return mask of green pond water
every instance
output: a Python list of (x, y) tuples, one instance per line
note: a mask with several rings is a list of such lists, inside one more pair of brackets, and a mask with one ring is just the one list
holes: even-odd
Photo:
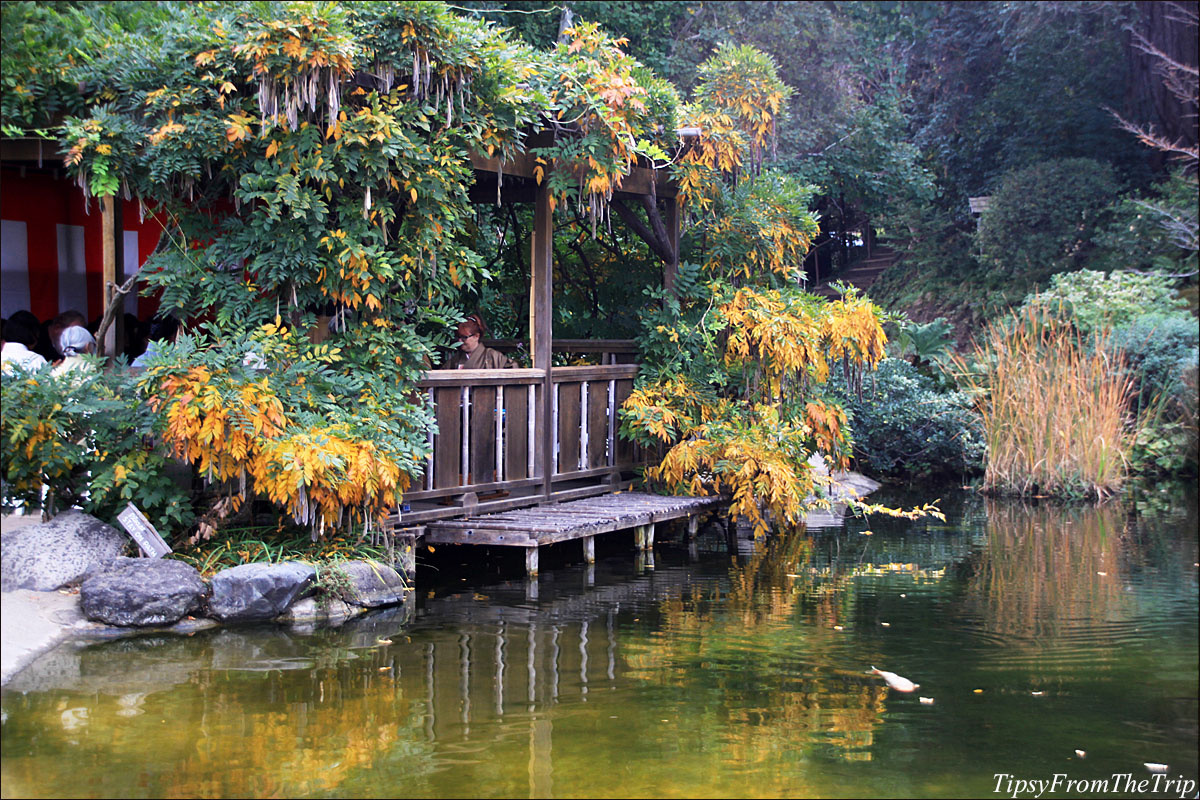
[[(630, 536), (601, 538), (594, 569), (579, 564), (578, 545), (549, 550), (536, 588), (521, 579), (519, 554), (492, 551), (485, 567), (464, 571), (455, 548), (438, 548), (415, 602), (327, 629), (242, 628), (63, 645), (17, 675), (2, 695), (2, 782), (4, 797), (775, 797), (1031, 797), (1016, 780), (1060, 780), (1055, 796), (1195, 796), (1197, 774), (1197, 521), (1194, 489), (1153, 492), (1140, 502), (1076, 508), (988, 501), (968, 494), (942, 499), (949, 521), (855, 520), (729, 554), (723, 537), (709, 526), (694, 547), (660, 538), (652, 563), (635, 557)], [(867, 671), (875, 665), (921, 684), (912, 695), (893, 691)], [(1064, 781), (1110, 781), (1064, 791)], [(1169, 765), (1158, 779), (1144, 763)]]

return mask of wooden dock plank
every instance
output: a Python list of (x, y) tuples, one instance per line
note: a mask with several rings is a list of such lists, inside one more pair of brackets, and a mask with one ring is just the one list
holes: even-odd
[(626, 492), (486, 514), (480, 514), (429, 523), (425, 541), (444, 544), (480, 544), (494, 546), (536, 547), (566, 541), (591, 538), (599, 534), (638, 528), (647, 541), (654, 523), (696, 515), (725, 502), (721, 497), (666, 497), (642, 493)]

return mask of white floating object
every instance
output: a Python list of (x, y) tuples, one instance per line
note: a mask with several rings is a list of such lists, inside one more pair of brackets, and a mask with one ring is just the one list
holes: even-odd
[(890, 627), (890, 623), (888, 622), (882, 622), (880, 623), (882, 627)]
[(1169, 765), (1160, 763), (1148, 762), (1144, 762), (1144, 765), (1150, 773), (1163, 774), (1167, 773), (1169, 769)]
[(935, 702), (934, 698), (930, 697), (918, 697), (921, 704), (931, 705)]
[(1108, 573), (1105, 571), (1097, 571), (1096, 575), (1103, 576), (1107, 576)]
[(1086, 758), (1086, 751), (1079, 749), (1074, 750), (1076, 756), (1080, 758)]
[(1041, 691), (1032, 691), (1031, 694), (1035, 697), (1039, 697), (1044, 696), (1045, 692)]
[(899, 596), (902, 598), (906, 598), (907, 597), (906, 593), (901, 593)]
[(873, 666), (870, 672), (883, 678), (890, 688), (902, 692), (913, 692), (919, 685), (906, 678), (891, 672), (879, 670)]
[(832, 628), (836, 631), (840, 631), (844, 630), (844, 627), (840, 625), (836, 625)]

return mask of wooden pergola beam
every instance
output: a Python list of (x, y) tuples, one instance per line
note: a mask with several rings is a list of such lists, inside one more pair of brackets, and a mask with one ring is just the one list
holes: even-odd
[[(677, 185), (664, 170), (657, 170), (640, 167), (633, 167), (629, 175), (625, 176), (617, 190), (618, 193), (633, 195), (645, 195), (674, 198), (677, 193)], [(536, 157), (527, 152), (518, 153), (508, 160), (501, 161), (499, 157), (471, 151), (470, 160), (473, 168), (478, 171), (530, 179), (535, 178)]]

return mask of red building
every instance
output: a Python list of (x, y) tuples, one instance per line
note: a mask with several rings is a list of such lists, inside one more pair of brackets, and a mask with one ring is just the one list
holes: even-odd
[[(82, 190), (67, 175), (55, 157), (38, 158), (37, 143), (31, 140), (4, 140), (0, 164), (0, 313), (6, 318), (25, 308), (44, 321), (66, 310), (80, 310), (90, 321), (103, 313), (103, 239), (104, 217), (98, 200), (85, 201)], [(120, 235), (116, 236), (116, 280), (137, 270), (155, 248), (161, 228), (148, 216), (141, 219), (137, 201), (118, 201)], [(152, 298), (127, 297), (125, 309), (144, 320), (152, 315), (157, 305)], [(46, 153), (52, 152), (52, 145), (42, 146)]]

